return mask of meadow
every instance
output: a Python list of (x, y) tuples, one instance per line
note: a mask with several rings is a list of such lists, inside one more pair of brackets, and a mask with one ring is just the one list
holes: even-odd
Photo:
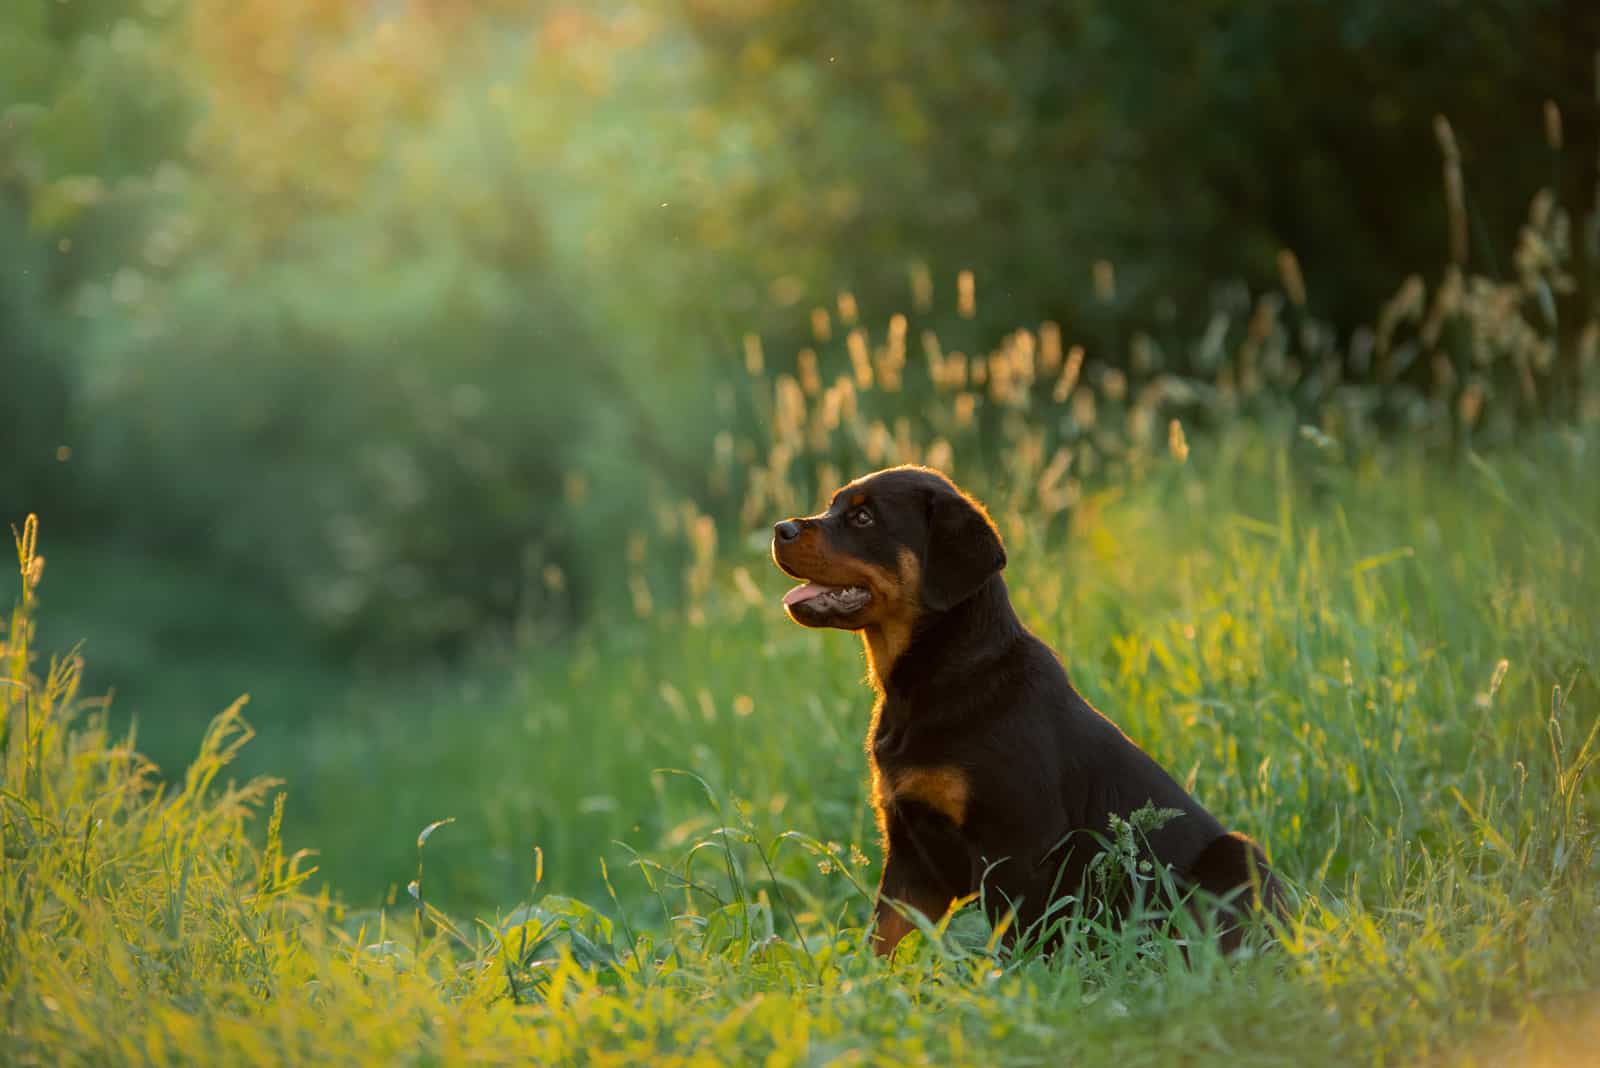
[[(969, 461), (903, 434), (899, 447), (942, 461), (992, 501), (1010, 547), (1009, 581), (1023, 619), (1060, 650), (1078, 687), (1226, 819), (1260, 839), (1295, 890), (1296, 912), (1275, 949), (1226, 961), (1198, 937), (1187, 962), (1170, 938), (1078, 928), (1055, 960), (999, 946), (976, 914), (919, 933), (887, 964), (862, 944), (877, 861), (860, 747), (870, 703), (858, 641), (788, 624), (777, 603), (788, 582), (762, 558), (760, 532), (716, 546), (715, 525), (682, 504), (657, 517), (685, 546), (681, 598), (652, 605), (646, 581), (632, 612), (587, 626), (556, 651), (484, 653), (478, 670), (405, 692), (373, 682), (350, 698), (352, 714), (300, 723), (252, 757), (251, 705), (230, 708), (209, 726), (186, 770), (159, 778), (80, 685), (80, 654), (31, 645), (32, 617), (49, 588), (35, 525), (19, 532), (22, 582), (4, 656), (4, 860), (0, 875), (5, 1063), (974, 1063), (1586, 1063), (1600, 1043), (1595, 781), (1600, 527), (1593, 433), (1550, 429), (1454, 459), (1393, 439), (1347, 453), (1320, 431), (1272, 419), (1186, 436), (1180, 423), (1103, 461), (1115, 472), (1051, 497), (1047, 455), (1026, 444), (1046, 412), (987, 438), (994, 460)], [(804, 449), (742, 471), (754, 510), (799, 502), (834, 469), (804, 467)], [(846, 411), (844, 437), (898, 460), (893, 431)], [(287, 783), (241, 773), (276, 761), (296, 772)]]
[[(0, 504), (20, 567), (1, 588), (0, 775), (0, 1064), (1600, 1064), (1600, 786), (1600, 205), (1600, 22), (1591, 3), (1235, 5), (786, 4), (669, 0), (374, 4), (367, 0), (24, 0), (0, 5)], [(985, 501), (1007, 539), (1011, 596), (1085, 694), (1222, 818), (1264, 844), (1294, 901), (1272, 944), (1225, 960), (1190, 921), (1112, 928), (1076, 915), (1056, 956), (1002, 941), (975, 909), (915, 932), (887, 962), (864, 945), (879, 864), (862, 745), (872, 699), (858, 640), (790, 624), (767, 548), (773, 521), (813, 510), (847, 478), (906, 461), (940, 467)]]

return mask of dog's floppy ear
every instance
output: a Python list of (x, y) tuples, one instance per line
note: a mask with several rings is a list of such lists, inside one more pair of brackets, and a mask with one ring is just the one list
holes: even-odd
[(922, 563), (922, 604), (931, 611), (945, 611), (974, 594), (985, 581), (1005, 567), (1006, 555), (998, 531), (980, 504), (951, 486), (935, 489), (928, 506), (928, 540)]

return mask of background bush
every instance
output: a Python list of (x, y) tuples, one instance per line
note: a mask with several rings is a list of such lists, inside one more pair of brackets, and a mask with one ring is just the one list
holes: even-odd
[[(1511, 242), (1528, 196), (1541, 184), (1592, 210), (1598, 111), (1593, 86), (1600, 17), (1583, 3), (1390, 4), (1352, 0), (1329, 4), (1201, 2), (1173, 10), (1074, 0), (1068, 3), (934, 4), (912, 15), (900, 5), (693, 4), (693, 26), (706, 42), (719, 106), (732, 109), (777, 165), (732, 212), (779, 228), (763, 243), (772, 275), (783, 273), (795, 250), (826, 250), (826, 281), (844, 280), (870, 303), (885, 304), (907, 259), (927, 258), (941, 279), (970, 266), (993, 285), (986, 305), (996, 330), (1045, 316), (1073, 324), (1092, 312), (1091, 265), (1102, 258), (1118, 265), (1117, 308), (1144, 316), (1149, 329), (1204, 312), (1219, 282), (1269, 283), (1279, 250), (1290, 248), (1304, 260), (1313, 310), (1344, 332), (1367, 322), (1395, 279), (1433, 268), (1443, 245), (1447, 206), (1432, 125), (1436, 114), (1451, 118), (1465, 164), (1472, 267), (1494, 275), (1510, 270)], [(1538, 137), (1547, 100), (1563, 109), (1565, 139), (1559, 148)]]
[[(1151, 390), (1184, 394), (1174, 411), (1199, 422), (1255, 397), (1289, 405), (1324, 428), (1417, 429), (1448, 447), (1576, 409), (1594, 340), (1597, 15), (1580, 3), (1253, 5), (1205, 3), (1153, 14), (1091, 0), (1062, 4), (809, 5), (694, 2), (373, 6), (355, 1), (23, 2), (0, 14), (0, 155), (8, 268), (0, 282), (8, 464), (0, 503), (11, 518), (39, 506), (61, 518), (66, 541), (105, 544), (263, 580), (294, 605), (302, 626), (351, 648), (402, 654), (456, 648), (485, 631), (561, 619), (637, 593), (631, 535), (688, 530), (662, 503), (692, 497), (733, 537), (754, 521), (727, 463), (752, 454), (776, 378), (810, 347), (831, 386), (858, 326), (870, 360), (897, 344), (918, 361), (928, 329), (946, 351), (988, 361), (1018, 324), (1056, 323), (1090, 390), (1121, 389), (1148, 433), (1165, 433)], [(1046, 401), (1060, 376), (1007, 399), (977, 384), (981, 434)], [(1040, 427), (1046, 458), (1084, 432), (1070, 417)], [(907, 377), (906, 397), (880, 412), (888, 430), (932, 389)], [(752, 361), (748, 333), (761, 338), (760, 372), (743, 387), (726, 369)], [(687, 544), (648, 564), (675, 575), (695, 554)], [(974, 305), (955, 291), (960, 271), (976, 277)]]

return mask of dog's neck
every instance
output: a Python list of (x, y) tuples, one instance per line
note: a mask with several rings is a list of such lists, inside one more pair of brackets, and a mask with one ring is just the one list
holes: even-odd
[(914, 620), (895, 619), (869, 625), (861, 631), (872, 685), (880, 694), (885, 692), (895, 666), (910, 646), (915, 635)]
[(1025, 630), (1014, 612), (1003, 577), (998, 573), (990, 577), (972, 596), (941, 613), (925, 613), (914, 622), (877, 624), (862, 630), (873, 684), (888, 704), (915, 699), (918, 693), (945, 689), (962, 679), (980, 678), (984, 665), (981, 658), (1006, 653)]

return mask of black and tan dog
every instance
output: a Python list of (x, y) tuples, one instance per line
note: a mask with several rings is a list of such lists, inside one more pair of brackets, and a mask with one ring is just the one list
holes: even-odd
[(934, 470), (903, 466), (864, 477), (839, 490), (824, 513), (776, 523), (772, 552), (778, 567), (803, 583), (784, 596), (787, 612), (800, 625), (861, 631), (877, 696), (867, 745), (875, 807), (886, 853), (875, 913), (874, 947), (889, 953), (911, 927), (894, 900), (938, 921), (954, 901), (980, 891), (995, 921), (1014, 909), (1015, 930), (1036, 923), (1063, 895), (1080, 895), (1092, 880), (1084, 879), (1112, 815), (1128, 818), (1147, 804), (1181, 813), (1146, 835), (1147, 854), (1171, 874), (1167, 884), (1182, 891), (1197, 887), (1235, 904), (1217, 919), (1225, 949), (1238, 944), (1237, 908), (1282, 908), (1281, 892), (1255, 842), (1224, 827), (1151, 758), (1075, 691), (1056, 655), (1017, 620), (1001, 573), (1007, 559), (998, 532), (982, 507)]

